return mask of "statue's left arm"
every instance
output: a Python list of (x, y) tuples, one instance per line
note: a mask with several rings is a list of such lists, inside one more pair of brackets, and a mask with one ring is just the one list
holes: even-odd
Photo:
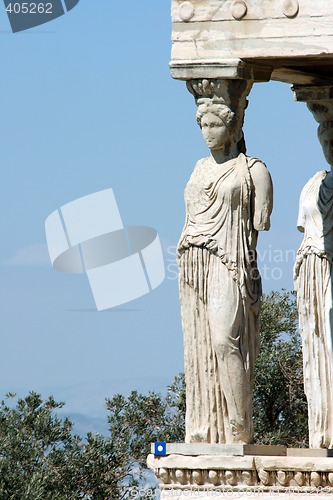
[(270, 216), (272, 212), (273, 204), (273, 187), (271, 177), (266, 166), (261, 161), (257, 160), (252, 165), (250, 169), (254, 192), (253, 195), (253, 225), (256, 230), (260, 231), (265, 230), (269, 230), (270, 226)]

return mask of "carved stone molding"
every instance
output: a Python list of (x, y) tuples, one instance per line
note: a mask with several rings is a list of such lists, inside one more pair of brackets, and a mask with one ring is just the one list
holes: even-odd
[(273, 457), (261, 456), (250, 456), (236, 457), (216, 455), (188, 456), (174, 454), (164, 457), (157, 457), (149, 454), (147, 461), (148, 467), (152, 469), (159, 481), (161, 490), (174, 490), (213, 491), (243, 491), (252, 492), (257, 491), (268, 492), (273, 491), (307, 493), (326, 493), (331, 495), (333, 491), (333, 457), (292, 456), (277, 456)]
[(328, 101), (333, 100), (333, 85), (294, 85), (292, 88), (294, 95), (295, 100), (299, 102), (318, 101)]
[(309, 86), (299, 86), (293, 85), (292, 90), (294, 95), (294, 99), (299, 102), (306, 102), (308, 108), (311, 112), (315, 120), (320, 124), (321, 124), (333, 121), (333, 85)]
[(213, 79), (241, 79), (250, 80), (258, 82), (269, 82), (271, 75), (273, 69), (269, 63), (263, 65), (245, 62), (240, 59), (234, 58), (228, 58), (224, 60), (220, 60), (211, 58), (206, 60), (191, 60), (171, 61), (170, 66), (171, 74), (173, 78), (181, 80), (188, 80), (200, 78)]

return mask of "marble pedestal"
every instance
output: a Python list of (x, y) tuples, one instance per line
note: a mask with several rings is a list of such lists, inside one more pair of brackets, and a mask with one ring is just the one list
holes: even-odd
[(161, 493), (161, 500), (168, 499), (197, 499), (206, 500), (214, 498), (257, 498), (266, 499), (274, 497), (306, 499), (310, 495), (333, 499), (333, 463), (332, 450), (321, 450), (287, 449), (286, 447), (242, 445), (168, 444), (165, 456), (148, 455), (147, 466), (153, 470), (159, 481)]

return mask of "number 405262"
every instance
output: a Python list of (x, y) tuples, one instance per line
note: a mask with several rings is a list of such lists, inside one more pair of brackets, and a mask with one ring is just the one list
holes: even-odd
[(25, 2), (21, 3), (9, 3), (7, 7), (6, 6), (6, 11), (11, 14), (52, 14), (52, 7), (53, 7), (52, 3), (47, 3), (41, 2), (37, 3), (31, 2)]

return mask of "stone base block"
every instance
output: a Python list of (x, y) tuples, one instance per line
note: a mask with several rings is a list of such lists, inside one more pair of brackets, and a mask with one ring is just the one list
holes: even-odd
[(333, 459), (333, 449), (316, 449), (292, 448), (288, 448), (287, 451), (287, 456), (310, 457), (332, 457)]
[(161, 492), (161, 499), (180, 499), (184, 498), (205, 500), (224, 497), (239, 498), (253, 498), (270, 499), (274, 496), (281, 498), (290, 498), (294, 496), (300, 499), (309, 498), (309, 494), (332, 500), (333, 496), (333, 458), (325, 456), (306, 456), (303, 450), (293, 450), (293, 456), (257, 456), (253, 455), (235, 456), (225, 456), (216, 454), (195, 456), (175, 454), (159, 457), (150, 454), (147, 461), (148, 467), (152, 469), (159, 480)]
[[(166, 455), (174, 454), (179, 455), (197, 456), (208, 455), (237, 456), (245, 456), (249, 455), (254, 456), (287, 456), (287, 447), (283, 446), (279, 446), (246, 444), (218, 444), (196, 443), (166, 443)], [(151, 445), (151, 453), (154, 454), (154, 442)]]

